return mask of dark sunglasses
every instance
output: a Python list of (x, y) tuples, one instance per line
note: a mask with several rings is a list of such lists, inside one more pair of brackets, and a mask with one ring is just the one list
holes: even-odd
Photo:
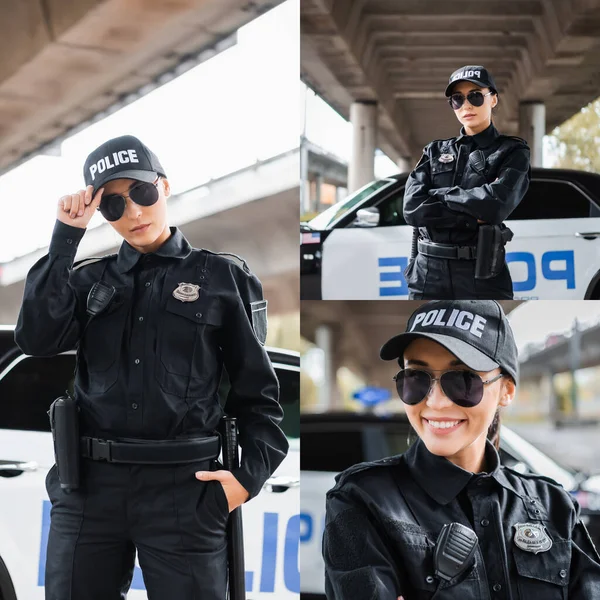
[(399, 396), (404, 403), (410, 405), (416, 405), (425, 399), (429, 393), (435, 381), (439, 382), (444, 393), (450, 400), (460, 406), (467, 408), (476, 406), (482, 399), (485, 385), (493, 383), (504, 376), (502, 373), (491, 379), (485, 381), (475, 372), (467, 370), (451, 370), (443, 372), (439, 378), (435, 378), (427, 371), (416, 369), (409, 368), (400, 370), (394, 378)]
[(479, 91), (472, 91), (467, 94), (466, 98), (462, 93), (454, 93), (449, 97), (448, 101), (453, 110), (457, 110), (461, 108), (466, 100), (474, 107), (480, 107), (483, 105), (485, 97), (495, 93), (491, 91), (485, 94)]
[(142, 182), (133, 185), (126, 193), (120, 194), (113, 194), (103, 195), (98, 209), (107, 221), (113, 222), (118, 220), (123, 216), (126, 205), (126, 198), (128, 198), (136, 204), (143, 206), (150, 206), (156, 203), (159, 197), (157, 186), (160, 176), (154, 183)]

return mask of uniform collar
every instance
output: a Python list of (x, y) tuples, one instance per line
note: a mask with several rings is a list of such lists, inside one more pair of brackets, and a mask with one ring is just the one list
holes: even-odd
[[(176, 226), (170, 228), (171, 233), (170, 237), (152, 254), (163, 257), (183, 259), (188, 257), (192, 250), (191, 245)], [(147, 256), (147, 254), (141, 253), (134, 248), (125, 240), (120, 247), (117, 259), (117, 265), (118, 269), (121, 273), (125, 273), (133, 268), (143, 256)]]
[(492, 122), (489, 127), (474, 136), (470, 136), (466, 134), (464, 127), (461, 127), (460, 134), (456, 139), (456, 142), (473, 140), (478, 147), (483, 148), (490, 146), (500, 135)]
[[(425, 444), (419, 439), (404, 455), (408, 467), (414, 479), (425, 492), (440, 504), (445, 505), (451, 502), (467, 485), (474, 478), (491, 476), (495, 479), (502, 475), (498, 453), (492, 443), (486, 440), (486, 462), (490, 473), (482, 475), (474, 474), (459, 467), (447, 459), (430, 453)], [(506, 477), (501, 484), (505, 486)]]

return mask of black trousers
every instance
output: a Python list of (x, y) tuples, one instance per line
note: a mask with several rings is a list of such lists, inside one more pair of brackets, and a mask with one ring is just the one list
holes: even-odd
[(456, 299), (513, 299), (513, 284), (507, 264), (505, 263), (500, 273), (495, 277), (488, 279), (475, 279), (475, 260), (453, 260), (434, 258), (419, 253), (416, 258), (410, 262), (404, 273), (409, 291), (409, 299), (445, 300)]
[(120, 600), (125, 598), (132, 580), (136, 548), (149, 600), (224, 600), (227, 588), (227, 550), (226, 527), (229, 514), (227, 500), (221, 484), (216, 481), (201, 482), (194, 477), (195, 471), (219, 468), (214, 460), (178, 466), (168, 465), (123, 465), (82, 459), (82, 481), (79, 490), (66, 494), (61, 490), (55, 465), (46, 478), (47, 491), (52, 504), (50, 529), (47, 552), (45, 600)]

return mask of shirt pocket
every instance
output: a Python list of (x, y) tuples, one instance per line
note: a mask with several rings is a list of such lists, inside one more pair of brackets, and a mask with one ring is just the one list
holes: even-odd
[(401, 569), (408, 581), (410, 588), (404, 595), (408, 600), (413, 597), (410, 592), (411, 590), (419, 600), (455, 600), (459, 598), (463, 600), (481, 600), (479, 572), (478, 568), (479, 554), (476, 555), (474, 564), (463, 573), (448, 582), (444, 582), (435, 576), (434, 565), (434, 554), (435, 544), (420, 527), (407, 523), (395, 528), (402, 530), (401, 553)]
[(117, 288), (114, 300), (103, 312), (89, 319), (85, 327), (80, 350), (80, 355), (86, 364), (88, 380), (88, 390), (90, 394), (105, 393), (116, 383), (119, 373), (119, 363), (123, 334), (127, 317), (126, 296), (126, 288)]
[(440, 162), (436, 156), (431, 163), (431, 172), (432, 188), (452, 187), (453, 183), (456, 163), (456, 156), (452, 162), (444, 163)]
[(568, 596), (568, 590), (571, 556), (571, 545), (569, 540), (554, 541), (552, 547), (547, 551), (536, 554), (513, 547), (513, 555), (518, 575), (519, 600), (530, 600), (534, 598), (542, 598), (546, 600), (566, 600)]
[(213, 380), (220, 367), (217, 334), (221, 324), (221, 314), (218, 297), (204, 291), (197, 300), (190, 302), (182, 302), (171, 295), (167, 298), (164, 311), (159, 320), (157, 342), (155, 377), (161, 388), (166, 392), (182, 398), (206, 393), (203, 389), (206, 383)]

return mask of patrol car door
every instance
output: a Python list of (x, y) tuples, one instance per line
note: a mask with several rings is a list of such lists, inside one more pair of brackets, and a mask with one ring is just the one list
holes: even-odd
[[(50, 507), (45, 488), (45, 478), (54, 462), (52, 442), (47, 411), (52, 401), (64, 393), (73, 374), (74, 358), (71, 354), (42, 359), (23, 356), (20, 352), (14, 358), (0, 368), (0, 508), (0, 557), (6, 566), (8, 578), (19, 600), (42, 600), (44, 596), (44, 572)], [(14, 598), (0, 588), (2, 598)]]
[(571, 299), (600, 298), (600, 285), (597, 275), (600, 269), (600, 212), (595, 200), (587, 190), (574, 179), (570, 181), (554, 179), (549, 175), (544, 178), (533, 179), (526, 196), (506, 223), (514, 233), (514, 239), (506, 246), (507, 260), (512, 278), (515, 299)]
[(402, 272), (407, 266), (410, 255), (413, 228), (405, 224), (403, 216), (403, 206), (404, 186), (395, 186), (392, 191), (380, 193), (380, 197), (365, 210), (379, 212), (379, 223), (375, 226), (368, 224), (367, 220), (358, 217), (346, 227), (334, 229), (323, 244), (322, 275), (322, 299), (394, 299), (408, 296), (408, 288)]

